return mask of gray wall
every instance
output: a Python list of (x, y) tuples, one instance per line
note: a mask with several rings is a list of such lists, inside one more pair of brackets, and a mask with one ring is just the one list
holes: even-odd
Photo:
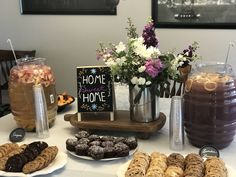
[[(96, 16), (74, 15), (20, 15), (20, 8), (18, 0), (0, 0), (0, 48), (9, 49), (9, 44), (5, 43), (8, 37), (12, 40), (15, 49), (20, 50), (37, 49), (37, 56), (48, 58), (46, 63), (52, 67), (56, 77), (57, 83), (57, 88), (58, 92), (66, 91), (71, 94), (76, 95), (76, 66), (87, 65), (99, 65), (103, 63), (96, 60), (96, 53), (95, 51), (98, 46), (99, 42), (112, 42), (117, 43), (120, 41), (126, 41), (126, 33), (125, 28), (127, 25), (127, 17), (131, 17), (140, 34), (148, 16), (151, 16), (151, 0), (120, 0), (117, 12), (117, 16)], [(236, 30), (202, 29), (157, 29), (156, 32), (160, 40), (160, 49), (163, 51), (174, 48), (178, 51), (180, 51), (193, 41), (198, 41), (200, 45), (199, 53), (202, 55), (204, 60), (211, 60), (224, 61), (229, 41), (236, 42)], [(228, 62), (233, 65), (236, 71), (236, 46), (232, 51)]]

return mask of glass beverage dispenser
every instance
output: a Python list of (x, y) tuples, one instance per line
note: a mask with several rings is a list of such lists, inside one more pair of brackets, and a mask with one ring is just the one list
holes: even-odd
[(12, 68), (10, 72), (9, 83), (9, 93), (11, 109), (13, 115), (16, 122), (18, 126), (23, 128), (27, 131), (35, 131), (35, 106), (34, 99), (33, 86), (40, 84), (43, 86), (44, 93), (46, 102), (48, 122), (49, 122), (49, 127), (53, 125), (55, 118), (57, 114), (57, 101), (55, 85), (55, 80), (54, 76), (50, 67), (44, 64), (45, 60), (44, 58), (23, 58), (17, 60), (17, 65)]
[(233, 140), (234, 136), (236, 132), (236, 79), (231, 66), (223, 63), (211, 63), (207, 64), (200, 64), (195, 68), (188, 78), (185, 84), (184, 105), (184, 124), (186, 133), (190, 143), (198, 147), (202, 147), (204, 145), (212, 145), (220, 149), (221, 149), (229, 145)]

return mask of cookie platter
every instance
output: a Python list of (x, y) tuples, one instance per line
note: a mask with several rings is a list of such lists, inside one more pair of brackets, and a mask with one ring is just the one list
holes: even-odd
[(56, 146), (50, 146), (45, 142), (40, 141), (36, 141), (29, 144), (24, 144), (20, 145), (15, 143), (6, 143), (0, 146), (0, 176), (14, 176), (21, 177), (26, 176), (28, 177), (48, 174), (54, 171), (63, 167), (67, 162), (67, 155), (63, 152), (59, 151)]
[(178, 153), (173, 153), (169, 155), (166, 155), (158, 152), (154, 152), (149, 155), (149, 154), (141, 152), (136, 152), (131, 160), (128, 161), (119, 167), (117, 173), (116, 172), (117, 177), (148, 177), (157, 176), (180, 177), (184, 176), (195, 177), (209, 177), (213, 176), (222, 177), (236, 177), (236, 171), (231, 167), (225, 164), (223, 160), (217, 157), (208, 157), (207, 159), (203, 159), (200, 155), (193, 153), (188, 154), (184, 156)]

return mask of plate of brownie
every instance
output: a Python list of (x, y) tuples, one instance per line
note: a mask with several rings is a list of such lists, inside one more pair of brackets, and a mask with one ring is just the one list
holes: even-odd
[(145, 177), (146, 176), (153, 176), (157, 175), (164, 176), (171, 176), (174, 174), (177, 176), (204, 176), (204, 175), (208, 176), (236, 177), (236, 172), (233, 168), (226, 164), (224, 162), (221, 158), (215, 157), (209, 157), (205, 160), (199, 155), (195, 153), (191, 153), (185, 156), (178, 153), (173, 153), (169, 155), (164, 154), (159, 152), (154, 152), (149, 155), (149, 154), (142, 152), (136, 152), (132, 159), (121, 165), (118, 169), (116, 173), (117, 177), (130, 177), (134, 176), (134, 174)]
[[(0, 146), (1, 153), (0, 164), (0, 176), (23, 177), (29, 177), (33, 176), (49, 174), (58, 169), (62, 168), (67, 162), (67, 155), (63, 152), (58, 150), (57, 146), (49, 146), (46, 142), (36, 141), (28, 144), (19, 145), (15, 143), (6, 143)], [(3, 151), (6, 154), (2, 154)]]
[(87, 160), (96, 160), (105, 161), (116, 160), (132, 155), (136, 151), (138, 147), (138, 143), (137, 138), (133, 136), (127, 137), (104, 136), (100, 136), (96, 134), (90, 134), (86, 131), (78, 131), (80, 132), (76, 133), (74, 138), (68, 138), (66, 141), (66, 148), (69, 154), (76, 157)]
[[(74, 152), (68, 151), (69, 155), (70, 153), (71, 155), (81, 159), (87, 160), (91, 160), (95, 161), (93, 160), (105, 161), (109, 161), (118, 160), (125, 157), (133, 155), (137, 150), (137, 148), (136, 148), (133, 150), (129, 151), (129, 154), (122, 156), (116, 156), (115, 154), (111, 154), (113, 155), (109, 157), (104, 156), (106, 157), (96, 154), (95, 153), (93, 157), (89, 156), (88, 156), (82, 155), (84, 156), (78, 155)], [(105, 153), (106, 155), (106, 152)]]

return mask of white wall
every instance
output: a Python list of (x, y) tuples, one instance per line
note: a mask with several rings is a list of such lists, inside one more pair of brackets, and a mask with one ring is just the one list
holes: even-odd
[[(131, 17), (140, 34), (148, 16), (151, 16), (151, 0), (120, 0), (117, 11), (117, 16), (105, 16), (65, 15), (20, 15), (19, 0), (0, 0), (0, 48), (6, 49), (10, 48), (8, 43), (6, 43), (7, 37), (12, 40), (15, 49), (22, 50), (37, 49), (37, 56), (48, 58), (46, 63), (52, 67), (56, 77), (57, 83), (57, 88), (58, 92), (66, 91), (71, 94), (76, 95), (76, 66), (85, 65), (98, 65), (103, 63), (97, 61), (95, 51), (98, 47), (99, 42), (112, 42), (116, 43), (126, 40), (126, 33), (125, 28), (127, 25), (127, 17)], [(229, 41), (236, 41), (236, 30), (202, 29), (157, 29), (156, 32), (160, 40), (160, 47), (162, 51), (174, 48), (180, 51), (194, 41), (198, 41), (200, 45), (199, 53), (203, 56), (204, 59), (222, 61), (225, 59), (227, 49)], [(236, 71), (236, 46), (232, 51), (230, 56), (229, 63), (231, 63)]]

